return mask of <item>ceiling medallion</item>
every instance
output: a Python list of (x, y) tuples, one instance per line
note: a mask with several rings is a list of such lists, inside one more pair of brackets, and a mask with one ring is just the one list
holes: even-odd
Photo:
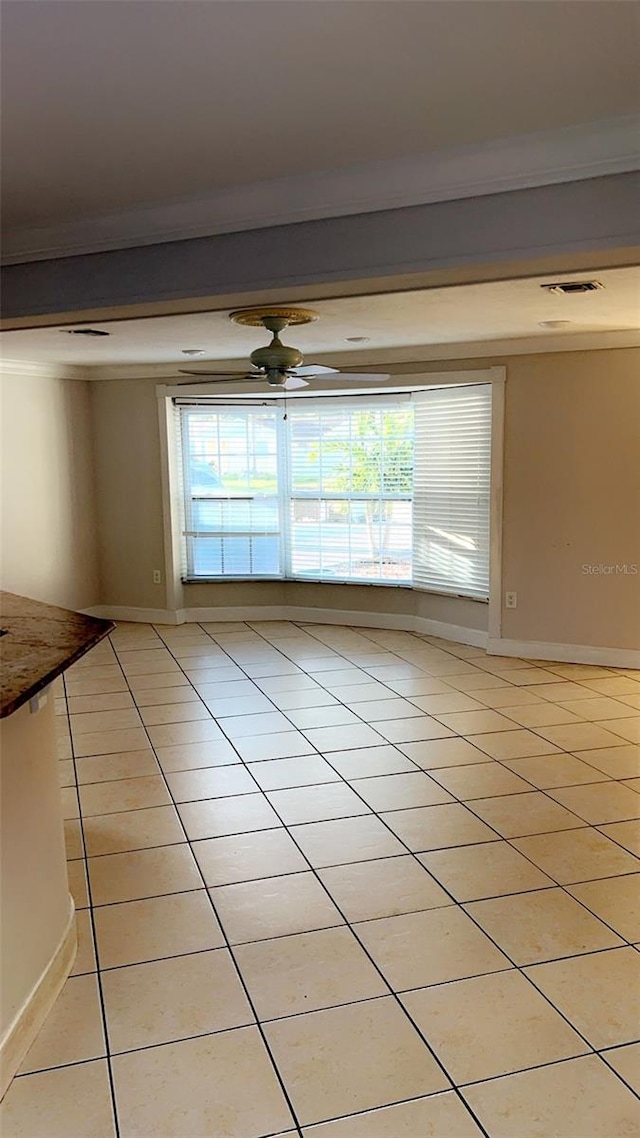
[(237, 324), (254, 327), (264, 327), (264, 318), (271, 318), (282, 319), (286, 325), (299, 325), (309, 323), (318, 319), (319, 314), (313, 310), (304, 308), (273, 305), (236, 310), (231, 312), (229, 318)]

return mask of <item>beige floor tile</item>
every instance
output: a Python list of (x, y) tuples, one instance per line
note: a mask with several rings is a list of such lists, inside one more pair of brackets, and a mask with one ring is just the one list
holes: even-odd
[(551, 880), (504, 840), (475, 846), (468, 845), (453, 849), (445, 849), (419, 854), (420, 860), (439, 882), (460, 902), (539, 889), (552, 885)]
[[(505, 715), (515, 722), (526, 728), (535, 729), (543, 726), (581, 722), (581, 717), (573, 713), (562, 706), (551, 703), (541, 703), (530, 706), (510, 706), (505, 711)], [(575, 706), (577, 706), (580, 701), (576, 701)]]
[[(317, 686), (310, 686), (297, 690), (272, 691), (269, 696), (272, 703), (284, 712), (326, 707), (336, 707), (340, 706), (336, 698), (329, 692)], [(298, 677), (287, 677), (295, 680)]]
[(365, 724), (339, 726), (305, 730), (304, 734), (314, 748), (323, 753), (348, 749), (382, 745), (385, 741), (377, 731)]
[(372, 816), (363, 816), (355, 818), (334, 820), (297, 826), (292, 829), (292, 835), (312, 865), (316, 868), (386, 857), (407, 852), (401, 843), (380, 820)]
[(399, 838), (414, 852), (467, 845), (468, 844), (498, 840), (498, 836), (462, 804), (454, 803), (442, 805), (384, 813), (381, 818)]
[(303, 1138), (445, 1138), (480, 1138), (482, 1132), (454, 1092), (445, 1092), (423, 1098), (401, 1103), (311, 1127), (304, 1127)]
[(640, 1017), (640, 953), (625, 947), (555, 962), (536, 965), (525, 970), (527, 975), (588, 1041), (594, 1048), (599, 1049), (637, 1040)]
[(433, 770), (437, 768), (491, 762), (491, 758), (472, 744), (463, 739), (454, 737), (443, 739), (399, 744), (399, 749), (416, 764), (426, 770)]
[(228, 716), (218, 719), (218, 723), (229, 739), (233, 740), (248, 737), (265, 736), (285, 732), (290, 729), (291, 725), (289, 720), (279, 711), (275, 710), (270, 712), (259, 714), (244, 714)]
[(76, 740), (88, 733), (95, 733), (139, 727), (141, 723), (140, 717), (135, 707), (130, 708), (71, 714), (70, 719), (71, 732)]
[(231, 943), (236, 944), (299, 933), (343, 924), (344, 920), (313, 873), (299, 873), (213, 888), (210, 892), (217, 914)]
[(623, 741), (620, 736), (594, 723), (584, 722), (586, 723), (570, 724), (538, 728), (538, 733), (564, 751), (580, 751), (594, 748), (613, 747), (617, 745), (622, 745)]
[(269, 1023), (265, 1028), (268, 1041), (291, 1097), (294, 1108), (303, 1126), (348, 1113), (370, 1109), (400, 1100), (448, 1089), (448, 1082), (423, 1043), (394, 1000), (390, 997), (317, 1012)]
[(279, 818), (263, 794), (255, 793), (180, 804), (178, 809), (188, 837), (190, 841), (278, 827), (282, 824)]
[(101, 695), (73, 696), (68, 699), (68, 711), (70, 715), (77, 715), (92, 712), (98, 712), (134, 708), (134, 702), (131, 694), (127, 691), (106, 693)]
[(242, 766), (236, 764), (223, 767), (204, 768), (188, 771), (167, 773), (166, 778), (173, 800), (178, 803), (255, 793), (259, 789), (250, 773)]
[(500, 676), (498, 676), (478, 670), (477, 674), (450, 675), (447, 679), (448, 684), (458, 690), (465, 692), (473, 692), (475, 698), (481, 698), (482, 691), (486, 690), (502, 688), (511, 688), (510, 682)]
[(64, 820), (77, 819), (80, 815), (80, 809), (78, 796), (78, 792), (75, 786), (60, 787), (60, 797), (62, 809), (62, 816)]
[[(520, 966), (621, 946), (623, 941), (561, 889), (546, 889), (541, 891), (478, 901), (465, 905), (465, 909), (512, 960)], [(618, 880), (628, 881), (626, 877)]]
[(432, 772), (432, 777), (436, 780), (457, 798), (463, 801), (493, 796), (510, 795), (516, 796), (531, 789), (530, 784), (496, 762), (492, 762), (438, 769)]
[(132, 778), (145, 777), (156, 774), (160, 775), (160, 769), (152, 750), (149, 748), (103, 756), (94, 756), (76, 759), (76, 770), (79, 784), (85, 784)]
[(63, 788), (75, 786), (76, 780), (73, 760), (69, 759), (67, 760), (59, 760), (57, 766), (59, 785)]
[(144, 749), (148, 747), (148, 739), (145, 730), (141, 727), (122, 730), (115, 730), (87, 733), (77, 737), (74, 744), (75, 757), (110, 754), (127, 751)]
[(185, 836), (176, 811), (172, 805), (89, 817), (85, 819), (84, 826), (85, 845), (88, 857), (169, 845), (185, 842)]
[(630, 852), (640, 858), (640, 821), (634, 820), (633, 821), (616, 823), (600, 827), (600, 832), (620, 845)]
[(118, 675), (109, 679), (76, 679), (69, 678), (65, 680), (65, 686), (67, 698), (72, 698), (78, 696), (99, 695), (128, 691), (127, 682), (118, 669)]
[(139, 709), (163, 705), (170, 705), (188, 703), (200, 703), (199, 697), (192, 687), (188, 686), (172, 686), (163, 688), (155, 687), (135, 691), (135, 701)]
[(149, 737), (153, 746), (159, 748), (198, 742), (205, 742), (224, 739), (222, 731), (212, 719), (186, 723), (178, 723), (159, 725), (148, 728)]
[(485, 822), (506, 838), (578, 828), (584, 825), (584, 820), (563, 807), (541, 792), (533, 791), (528, 793), (474, 800), (470, 807)]
[(435, 719), (426, 715), (414, 718), (401, 720), (397, 722), (391, 721), (385, 721), (376, 725), (381, 735), (391, 743), (405, 743), (452, 737), (455, 733)]
[(615, 697), (622, 695), (633, 695), (640, 694), (640, 684), (634, 679), (624, 676), (614, 676), (595, 679), (588, 679), (584, 680), (584, 687), (600, 694), (609, 695)]
[(85, 864), (83, 860), (67, 861), (67, 872), (69, 887), (69, 891), (77, 911), (88, 907), (89, 902)]
[(224, 945), (224, 939), (206, 891), (201, 890), (100, 907), (95, 910), (96, 935), (101, 968), (106, 969), (219, 948)]
[(188, 688), (192, 691), (191, 686), (188, 679), (181, 670), (175, 668), (162, 673), (154, 673), (128, 677), (128, 683), (137, 701), (138, 693), (157, 691), (166, 688), (174, 689), (180, 687)]
[(526, 729), (473, 735), (469, 736), (469, 741), (494, 759), (507, 760), (557, 753), (562, 749), (553, 743)]
[[(141, 711), (141, 718), (143, 723), (148, 726), (186, 722), (202, 721), (211, 719), (211, 713), (202, 702), (186, 701), (188, 702), (174, 702), (158, 705), (143, 707)], [(180, 691), (184, 689), (175, 689)]]
[(287, 1130), (293, 1121), (257, 1027), (248, 1027), (117, 1056), (113, 1060), (114, 1085), (122, 1138), (185, 1138), (198, 1135), (257, 1138)]
[(598, 722), (597, 726), (635, 744), (640, 744), (640, 715), (633, 718), (619, 718), (602, 720)]
[(343, 751), (335, 751), (330, 753), (330, 763), (340, 774), (344, 778), (349, 780), (390, 774), (415, 772), (416, 768), (414, 763), (401, 753), (400, 749), (389, 744), (381, 746)]
[(308, 870), (308, 864), (283, 826), (277, 829), (247, 833), (195, 842), (192, 848), (207, 885), (212, 886), (224, 885)]
[(640, 1043), (635, 1043), (603, 1052), (602, 1056), (640, 1097)]
[(336, 903), (350, 922), (360, 921), (412, 912), (449, 905), (453, 903), (448, 895), (413, 856), (408, 855), (343, 865), (319, 870), (318, 874)]
[(571, 884), (593, 879), (609, 877), (637, 871), (638, 866), (637, 859), (594, 829), (587, 828), (513, 839), (513, 845), (551, 877), (561, 884)]
[(68, 861), (84, 857), (84, 850), (81, 823), (79, 819), (68, 819), (64, 821), (64, 831), (66, 855)]
[(320, 706), (287, 710), (287, 717), (295, 727), (301, 730), (347, 724), (356, 724), (360, 721), (354, 713), (342, 705), (336, 702), (335, 706)]
[(575, 750), (575, 756), (608, 778), (613, 779), (627, 779), (640, 776), (640, 745), (628, 743), (620, 737), (618, 745), (584, 750)]
[(625, 821), (640, 817), (640, 796), (631, 789), (616, 782), (605, 783), (559, 788), (547, 791), (550, 796), (591, 824), (603, 824), (620, 821)]
[(106, 971), (101, 977), (110, 1049), (111, 1053), (132, 1050), (247, 1025), (255, 1021), (228, 949), (223, 948)]
[(571, 700), (587, 699), (593, 697), (593, 692), (581, 683), (568, 680), (554, 684), (552, 688), (545, 684), (535, 684), (528, 686), (526, 690), (542, 698), (555, 703), (565, 702)]
[(88, 859), (93, 905), (103, 905), (193, 890), (201, 887), (202, 882), (191, 852), (185, 844), (110, 855)]
[(156, 753), (161, 766), (165, 773), (176, 771), (190, 770), (208, 767), (236, 764), (240, 762), (237, 752), (227, 740), (221, 739), (211, 741), (157, 748)]
[(568, 891), (584, 905), (614, 929), (627, 940), (633, 942), (640, 941), (640, 873), (636, 873), (582, 884), (569, 887)]
[(455, 689), (448, 684), (426, 673), (422, 676), (401, 680), (387, 680), (387, 687), (394, 692), (403, 697), (410, 699), (414, 696), (431, 695), (450, 695), (455, 693)]
[(267, 792), (267, 798), (282, 820), (287, 825), (308, 823), (338, 818), (351, 817), (370, 813), (370, 807), (345, 783), (341, 782)]
[(106, 1053), (96, 974), (90, 974), (68, 978), (53, 1008), (27, 1054), (20, 1068), (20, 1074), (101, 1057)]
[(340, 781), (340, 775), (320, 755), (311, 755), (249, 764), (248, 769), (260, 788), (265, 791), (275, 790)]
[(464, 1097), (493, 1138), (564, 1138), (610, 1138), (624, 1135), (633, 1136), (640, 1128), (640, 1103), (597, 1056), (585, 1056), (568, 1062), (539, 1068), (465, 1088)]
[(339, 927), (237, 946), (234, 954), (260, 1020), (268, 1020), (359, 1001), (388, 994), (388, 988), (364, 952), (353, 933), (345, 927)]
[[(294, 730), (262, 736), (255, 736), (234, 740), (234, 746), (243, 760), (248, 763), (311, 754), (315, 753), (315, 748), (300, 732)], [(325, 729), (329, 730), (341, 730), (339, 729)]]
[(490, 975), (480, 976), (405, 994), (401, 1000), (454, 1081), (458, 1085), (584, 1054), (588, 1049), (586, 1044), (523, 976), (515, 970)]
[(358, 715), (364, 722), (373, 724), (387, 720), (401, 720), (421, 716), (422, 712), (414, 703), (397, 696), (391, 698), (362, 702), (353, 705)]
[(636, 793), (640, 793), (640, 777), (635, 777), (624, 781), (623, 785), (631, 789), (633, 789)]
[(419, 695), (411, 697), (411, 702), (422, 711), (437, 718), (442, 714), (485, 710), (481, 702), (466, 695), (453, 690), (449, 693), (430, 695)]
[(106, 781), (91, 784), (85, 784), (80, 787), (80, 800), (83, 818), (88, 818), (95, 815), (104, 815), (123, 811), (143, 809), (149, 807), (168, 805), (172, 802), (165, 783), (161, 775)]
[(287, 674), (255, 679), (255, 684), (270, 697), (275, 693), (292, 692), (299, 692), (311, 690), (318, 692), (322, 690), (312, 677), (299, 672), (295, 674)]
[(618, 696), (618, 701), (627, 706), (633, 709), (640, 710), (640, 693), (636, 694)]
[(442, 713), (437, 717), (444, 725), (450, 728), (458, 735), (464, 735), (509, 730), (513, 730), (513, 721), (495, 710), (482, 710), (457, 713)]
[(561, 753), (551, 755), (518, 759), (505, 761), (505, 765), (512, 771), (521, 776), (538, 788), (545, 789), (561, 786), (601, 782), (606, 781), (610, 776), (602, 773), (576, 756)]
[(115, 1133), (107, 1060), (99, 1060), (15, 1078), (0, 1106), (0, 1131), (4, 1138), (74, 1138), (115, 1138)]
[(601, 696), (591, 699), (571, 701), (563, 703), (562, 707), (575, 714), (578, 718), (592, 722), (634, 716), (634, 709), (627, 704), (607, 696)]
[(81, 975), (96, 971), (96, 960), (91, 917), (89, 910), (85, 909), (76, 912), (75, 916), (77, 940), (77, 952), (70, 976)]
[(536, 693), (529, 688), (523, 688), (510, 685), (489, 690), (475, 691), (473, 697), (486, 706), (494, 709), (540, 705), (544, 705), (546, 701), (541, 695)]
[(395, 992), (442, 983), (483, 973), (493, 972), (512, 967), (510, 962), (460, 908), (452, 906), (354, 924), (354, 930)]
[(409, 774), (397, 774), (374, 778), (369, 778), (351, 781), (353, 788), (376, 811), (435, 805), (452, 801), (451, 796), (427, 775), (421, 772)]

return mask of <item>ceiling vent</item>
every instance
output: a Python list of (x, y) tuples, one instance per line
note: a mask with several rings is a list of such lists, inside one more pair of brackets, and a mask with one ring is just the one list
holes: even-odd
[(63, 329), (68, 334), (91, 337), (102, 337), (111, 335), (108, 331), (90, 328), (80, 328), (76, 329)]
[(595, 291), (605, 288), (600, 282), (593, 280), (575, 281), (543, 284), (539, 286), (549, 293), (558, 294), (571, 295), (581, 293), (586, 293)]

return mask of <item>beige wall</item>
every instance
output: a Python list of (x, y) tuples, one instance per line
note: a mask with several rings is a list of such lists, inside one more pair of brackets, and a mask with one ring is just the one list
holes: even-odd
[[(640, 563), (640, 527), (638, 523), (640, 431), (640, 350), (621, 349), (409, 364), (390, 368), (396, 374), (506, 365), (503, 561), (503, 588), (518, 592), (518, 608), (503, 612), (503, 635), (509, 639), (632, 649), (640, 644), (639, 575), (586, 576), (581, 569), (583, 563)], [(103, 604), (165, 608), (165, 588), (152, 584), (152, 569), (164, 568), (159, 433), (154, 380), (97, 381), (91, 384), (96, 452)], [(183, 603), (189, 607), (289, 604), (418, 615), (478, 629), (487, 628), (487, 606), (460, 599), (414, 594), (405, 589), (260, 582), (186, 586)]]
[(99, 597), (94, 480), (91, 440), (89, 389), (88, 382), (15, 373), (6, 364), (2, 371), (0, 395), (2, 418), (1, 502), (2, 516), (1, 555), (3, 589), (76, 610), (96, 604)]

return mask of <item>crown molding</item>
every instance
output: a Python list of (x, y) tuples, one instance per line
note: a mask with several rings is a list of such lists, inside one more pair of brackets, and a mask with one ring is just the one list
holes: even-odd
[(631, 115), (582, 125), (516, 136), (483, 144), (442, 150), (402, 159), (371, 163), (237, 186), (206, 195), (87, 217), (63, 224), (10, 230), (4, 237), (3, 264), (15, 264), (188, 239), (327, 218), (382, 211), (479, 196), (622, 173), (640, 168), (640, 115)]
[(0, 376), (8, 376), (24, 378), (85, 380), (89, 378), (90, 369), (82, 366), (59, 363), (53, 363), (37, 361), (3, 359), (0, 362)]
[[(629, 330), (547, 335), (525, 338), (417, 345), (325, 354), (315, 352), (316, 362), (357, 372), (358, 368), (411, 365), (411, 372), (406, 374), (400, 370), (392, 374), (392, 380), (404, 380), (424, 363), (473, 359), (492, 362), (517, 355), (601, 350), (640, 347), (640, 330)], [(80, 378), (92, 380), (174, 380), (189, 386), (188, 379), (180, 374), (178, 362), (86, 366)], [(200, 360), (196, 361), (204, 368), (209, 363), (215, 363), (216, 369), (237, 368), (239, 359)], [(221, 386), (221, 394), (227, 394), (226, 385)]]

